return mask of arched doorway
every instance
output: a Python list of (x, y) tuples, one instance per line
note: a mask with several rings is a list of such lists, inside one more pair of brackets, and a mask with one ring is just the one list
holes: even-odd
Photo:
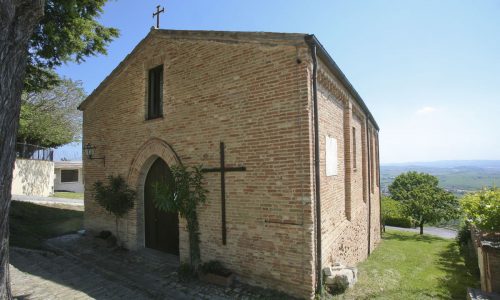
[(178, 213), (169, 213), (158, 210), (153, 203), (153, 188), (155, 183), (172, 184), (172, 174), (170, 169), (163, 159), (157, 158), (151, 166), (146, 177), (144, 188), (144, 205), (145, 247), (154, 249), (176, 255), (179, 255), (179, 224)]

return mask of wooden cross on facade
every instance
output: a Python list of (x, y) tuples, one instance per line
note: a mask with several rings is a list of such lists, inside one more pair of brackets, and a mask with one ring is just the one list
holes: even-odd
[(216, 172), (220, 173), (221, 179), (220, 178), (221, 184), (221, 217), (222, 241), (223, 245), (226, 245), (226, 219), (225, 200), (226, 200), (225, 193), (225, 173), (227, 172), (242, 171), (246, 171), (246, 167), (242, 166), (238, 167), (225, 167), (225, 161), (224, 142), (220, 142), (220, 167), (216, 168), (206, 168), (201, 170), (204, 172)]
[(157, 17), (157, 23), (156, 28), (159, 28), (160, 17), (160, 13), (164, 13), (164, 7), (161, 8), (161, 11), (160, 9), (160, 5), (157, 5), (157, 10), (154, 14), (153, 12), (153, 18)]

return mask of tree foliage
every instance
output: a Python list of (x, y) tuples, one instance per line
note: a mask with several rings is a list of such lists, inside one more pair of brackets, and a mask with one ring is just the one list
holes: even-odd
[(136, 192), (128, 187), (128, 185), (122, 176), (118, 175), (119, 176), (108, 176), (108, 182), (105, 184), (99, 180), (94, 183), (93, 187), (94, 193), (94, 197), (97, 203), (107, 211), (115, 216), (116, 234), (118, 239), (118, 219), (126, 215), (134, 206), (136, 196)]
[(189, 234), (190, 250), (190, 256), (191, 264), (196, 270), (200, 262), (199, 237), (199, 227), (197, 213), (196, 209), (198, 205), (206, 202), (206, 197), (207, 191), (203, 186), (203, 175), (201, 167), (195, 167), (190, 170), (186, 167), (181, 165), (171, 167), (173, 179), (172, 184), (156, 183), (154, 186), (154, 202), (156, 207), (161, 210), (168, 212), (178, 212), (182, 217), (186, 219)]
[(97, 21), (107, 0), (87, 0), (83, 1), (73, 0), (46, 0), (43, 17), (36, 27), (29, 42), (28, 61), (26, 72), (24, 90), (29, 92), (46, 89), (55, 84), (60, 80), (51, 70), (67, 61), (83, 62), (86, 57), (98, 54), (107, 54), (106, 47), (119, 34), (117, 29), (104, 26)]
[(384, 221), (388, 218), (397, 216), (401, 215), (403, 209), (400, 202), (394, 200), (389, 197), (382, 197), (381, 201), (382, 205), (382, 220)]
[(438, 186), (439, 182), (437, 178), (429, 174), (410, 171), (397, 176), (389, 188), (391, 196), (394, 200), (400, 201), (403, 206), (405, 215), (414, 219), (420, 227), (420, 234), (423, 234), (423, 225), (427, 223), (453, 219), (457, 217), (459, 210), (458, 201), (454, 195), (446, 191)]
[(50, 89), (24, 93), (22, 99), (17, 141), (23, 143), (33, 144), (45, 147), (55, 147), (78, 140), (81, 136), (81, 128), (82, 120), (81, 113), (77, 110), (77, 106), (85, 99), (85, 93), (80, 82), (76, 82), (69, 79), (63, 79)]
[(493, 232), (500, 232), (500, 188), (492, 188), (490, 189), (484, 189), (478, 192), (469, 194), (462, 198), (460, 204), (466, 220), (469, 223), (474, 225), (482, 231)]
[(391, 226), (404, 227), (406, 228), (413, 227), (414, 221), (409, 217), (405, 216), (404, 208), (401, 202), (394, 200), (389, 197), (382, 197), (381, 202), (382, 207), (381, 208), (381, 212), (382, 222), (384, 233), (386, 225)]

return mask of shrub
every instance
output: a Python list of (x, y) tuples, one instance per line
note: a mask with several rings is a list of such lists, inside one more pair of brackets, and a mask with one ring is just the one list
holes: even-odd
[(463, 255), (465, 265), (469, 272), (479, 278), (480, 271), (479, 270), (477, 253), (471, 238), (471, 232), (470, 225), (466, 222), (462, 222), (458, 231), (456, 239), (459, 246), (460, 253)]
[(112, 176), (108, 176), (108, 183), (106, 184), (100, 181), (96, 181), (93, 186), (94, 192), (94, 197), (98, 204), (104, 208), (107, 211), (115, 216), (116, 233), (117, 239), (119, 239), (118, 232), (118, 218), (122, 217), (133, 208), (136, 194), (135, 191), (129, 188), (124, 178), (119, 175), (115, 177), (116, 176)]
[(416, 225), (414, 221), (410, 218), (401, 216), (402, 217), (390, 217), (386, 219), (385, 224), (385, 225), (390, 226), (400, 227), (405, 228), (414, 228)]
[(404, 216), (403, 207), (401, 203), (388, 197), (382, 197), (382, 220), (383, 226), (392, 226), (409, 228), (415, 226), (415, 222), (411, 218)]
[(232, 273), (230, 271), (224, 267), (220, 261), (215, 260), (211, 260), (211, 261), (205, 263), (201, 265), (201, 271), (206, 274), (206, 273), (210, 273), (222, 276), (228, 276)]
[(469, 225), (468, 225), (464, 223), (463, 225), (462, 223), (457, 233), (457, 237), (456, 238), (459, 245), (465, 245), (470, 241), (471, 237), (471, 231)]
[(500, 189), (496, 188), (491, 188), (489, 189), (484, 189), (475, 193), (468, 194), (462, 199), (460, 204), (466, 220), (469, 223), (475, 226), (482, 231), (489, 232), (500, 232)]

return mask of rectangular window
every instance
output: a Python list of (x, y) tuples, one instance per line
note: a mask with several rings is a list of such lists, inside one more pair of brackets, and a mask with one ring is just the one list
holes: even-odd
[(357, 166), (357, 153), (356, 136), (356, 128), (354, 127), (352, 128), (353, 142), (353, 159), (352, 157), (353, 165), (353, 169), (356, 170)]
[(162, 117), (163, 114), (162, 109), (163, 100), (162, 102), (163, 88), (163, 65), (162, 65), (149, 70), (148, 79), (148, 108), (147, 119), (152, 119)]
[(78, 182), (78, 169), (69, 169), (67, 170), (61, 170), (61, 182)]

